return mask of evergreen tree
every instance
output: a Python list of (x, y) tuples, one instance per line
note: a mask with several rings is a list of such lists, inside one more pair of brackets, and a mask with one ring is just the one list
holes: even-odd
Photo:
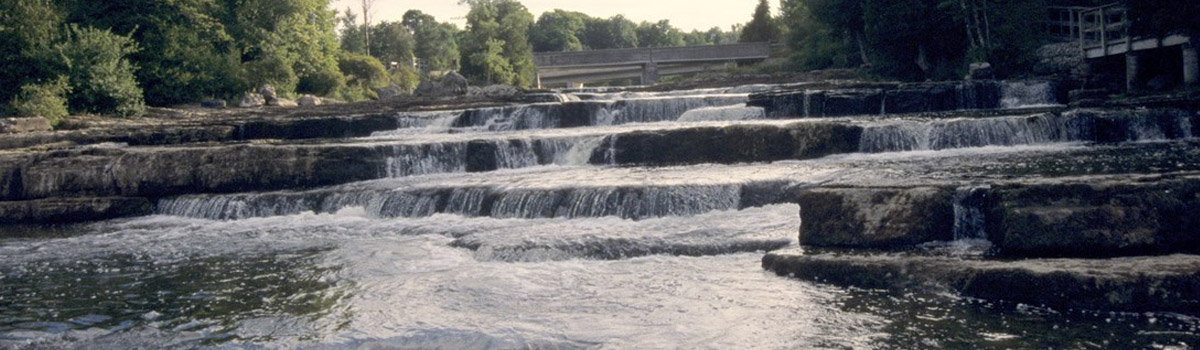
[(770, 5), (767, 0), (760, 0), (754, 11), (752, 19), (743, 29), (740, 40), (742, 42), (761, 42), (774, 41), (779, 39), (779, 29), (771, 15)]

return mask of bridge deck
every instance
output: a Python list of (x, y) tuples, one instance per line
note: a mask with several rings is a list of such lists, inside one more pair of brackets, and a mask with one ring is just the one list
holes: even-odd
[(738, 44), (679, 47), (619, 49), (567, 52), (554, 52), (534, 53), (534, 63), (540, 69), (563, 69), (608, 66), (630, 66), (651, 63), (707, 62), (764, 59), (770, 56), (770, 47), (767, 42)]

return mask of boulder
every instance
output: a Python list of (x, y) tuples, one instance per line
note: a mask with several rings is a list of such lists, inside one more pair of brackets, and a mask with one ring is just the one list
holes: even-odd
[(386, 101), (393, 100), (405, 94), (404, 90), (399, 86), (394, 83), (392, 83), (385, 87), (373, 88), (373, 89), (377, 95), (377, 99), (380, 101)]
[(45, 131), (51, 131), (52, 127), (47, 119), (40, 117), (34, 117), (30, 118), (8, 118), (0, 119), (0, 133), (21, 133)]
[(299, 106), (304, 106), (308, 107), (321, 105), (323, 102), (321, 98), (311, 95), (306, 94), (299, 97), (296, 101)]
[(476, 98), (485, 96), (483, 88), (482, 88), (475, 86), (469, 86), (468, 91), (466, 95), (468, 97)]
[(264, 97), (265, 99), (270, 100), (277, 98), (278, 96), (275, 89), (269, 84), (261, 86), (258, 90), (258, 93)]
[(490, 85), (481, 89), (484, 96), (493, 99), (508, 100), (520, 98), (523, 93), (520, 89), (510, 85), (494, 84), (496, 85)]
[(266, 99), (260, 94), (251, 92), (245, 94), (240, 101), (238, 105), (239, 107), (244, 108), (260, 107), (266, 104)]
[(995, 78), (995, 70), (989, 62), (977, 62), (969, 64), (969, 70), (968, 74), (965, 78), (965, 80), (989, 80)]
[(201, 106), (205, 108), (218, 109), (224, 109), (227, 105), (226, 101), (219, 99), (208, 99), (201, 102)]
[(268, 106), (287, 107), (294, 107), (298, 106), (297, 102), (286, 98), (275, 98), (273, 99), (269, 99), (267, 103)]
[(421, 97), (433, 98), (454, 97), (467, 95), (469, 89), (469, 85), (466, 78), (455, 72), (450, 72), (437, 81), (422, 81), (414, 94)]

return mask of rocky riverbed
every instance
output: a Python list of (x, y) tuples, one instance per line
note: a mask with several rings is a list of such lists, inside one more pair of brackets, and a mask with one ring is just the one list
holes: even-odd
[(185, 114), (168, 112), (131, 123), (94, 122), (64, 132), (0, 135), (0, 297), (0, 346), (38, 348), (133, 347), (402, 348), (679, 348), (900, 347), (918, 338), (929, 348), (1089, 347), (1105, 342), (1117, 347), (1184, 348), (1199, 343), (1200, 243), (1195, 216), (1200, 210), (1200, 112), (1186, 96), (1083, 106), (1068, 106), (1059, 87), (1043, 81), (906, 84), (844, 82), (746, 86), (674, 91), (582, 91), (529, 94), (522, 100), (423, 101)]

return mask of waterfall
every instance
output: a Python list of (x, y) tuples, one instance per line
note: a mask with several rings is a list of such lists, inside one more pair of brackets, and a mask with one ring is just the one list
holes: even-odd
[(689, 216), (717, 210), (739, 209), (743, 195), (743, 184), (697, 185), (630, 187), (599, 187), (507, 189), (502, 187), (474, 186), (447, 188), (423, 188), (390, 190), (351, 188), (330, 189), (306, 192), (286, 192), (216, 195), (190, 195), (159, 200), (156, 207), (157, 214), (224, 220), (299, 214), (305, 212), (332, 213), (349, 207), (362, 207), (368, 215), (375, 217), (424, 217), (439, 213), (448, 213), (466, 216), (490, 216), (500, 218), (600, 217), (613, 216), (629, 219), (669, 216)]
[(1088, 140), (1092, 125), (1088, 119), (1075, 115), (1041, 114), (1043, 115), (984, 118), (963, 118), (947, 120), (926, 121), (912, 120), (865, 126), (860, 143), (860, 152), (887, 152), (921, 150), (934, 150), (971, 147), (1025, 145)]
[(400, 114), (396, 116), (397, 126), (397, 130), (377, 132), (372, 134), (372, 136), (387, 136), (408, 133), (416, 131), (428, 132), (444, 132), (450, 129), (457, 119), (463, 115), (463, 110), (451, 110), (449, 111), (409, 112)]
[(745, 104), (748, 95), (740, 94), (722, 95), (670, 97), (659, 97), (628, 100), (594, 100), (559, 103), (547, 103), (485, 108), (465, 111), (454, 123), (454, 127), (463, 128), (473, 128), (491, 131), (501, 131), (588, 126), (613, 125), (670, 121), (676, 120), (690, 110), (701, 108)]
[[(573, 143), (567, 152), (561, 153), (562, 157), (556, 158), (554, 163), (561, 165), (585, 165), (589, 164), (592, 157), (596, 150), (602, 145), (606, 138), (604, 137), (591, 137)], [(607, 162), (603, 164), (609, 164)]]
[(386, 159), (384, 175), (389, 178), (418, 175), (441, 173), (461, 172), (465, 171), (466, 143), (436, 143), (434, 144), (410, 145), (396, 145), (391, 147), (390, 154)]
[(1004, 81), (1001, 85), (1001, 94), (1000, 107), (1007, 109), (1037, 107), (1054, 106), (1060, 105), (1059, 104), (1055, 95), (1055, 90), (1053, 84), (1047, 81)]
[(744, 103), (735, 105), (716, 107), (705, 107), (689, 110), (679, 117), (678, 121), (684, 122), (705, 121), (728, 121), (765, 119), (765, 110), (760, 107), (749, 107)]
[(954, 216), (953, 233), (955, 241), (970, 240), (987, 240), (984, 208), (987, 192), (991, 187), (965, 187), (957, 189), (953, 198), (953, 210)]

